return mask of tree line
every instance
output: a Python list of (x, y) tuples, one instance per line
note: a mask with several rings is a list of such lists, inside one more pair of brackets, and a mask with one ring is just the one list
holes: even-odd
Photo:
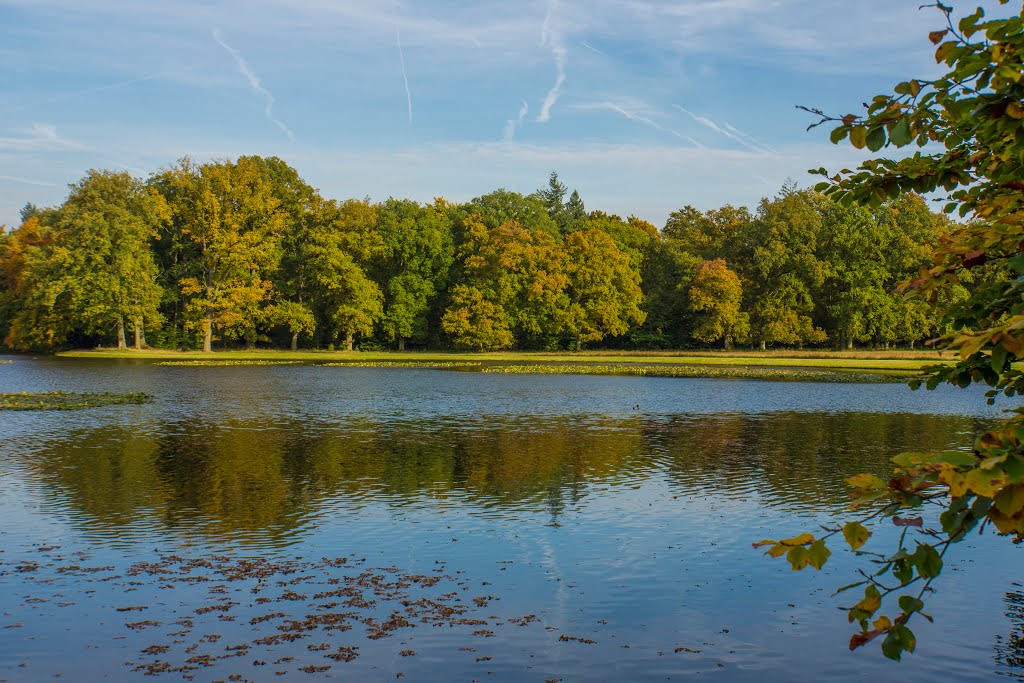
[[(787, 186), (753, 210), (730, 206), (702, 212), (689, 205), (671, 214), (662, 230), (644, 220), (587, 210), (578, 192), (571, 193), (553, 172), (547, 186), (528, 196), (500, 189), (460, 205), (438, 198), (428, 204), (392, 198), (382, 202), (326, 199), (278, 157), (243, 156), (238, 159), (198, 164), (186, 158), (142, 181), (123, 172), (93, 170), (73, 186), (60, 207), (25, 206), (20, 226), (0, 231), (0, 333), (7, 349), (42, 350), (109, 344), (211, 350), (216, 346), (286, 345), (319, 348), (432, 348), (557, 350), (598, 343), (611, 348), (671, 348), (713, 345), (796, 346), (913, 345), (938, 333), (945, 301), (905, 300), (896, 287), (932, 264), (927, 254), (950, 231), (950, 223), (916, 195), (901, 196), (874, 207), (841, 204), (813, 191)], [(965, 299), (972, 283), (959, 286)]]

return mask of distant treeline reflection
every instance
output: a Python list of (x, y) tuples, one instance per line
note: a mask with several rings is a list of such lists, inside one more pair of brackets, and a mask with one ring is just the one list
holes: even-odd
[(79, 522), (107, 530), (130, 527), (144, 518), (168, 527), (202, 523), (209, 534), (286, 533), (316, 514), (324, 504), (353, 508), (376, 502), (430, 504), (431, 500), (456, 499), (463, 505), (500, 510), (504, 507), (549, 509), (555, 514), (596, 494), (595, 485), (635, 484), (650, 477), (661, 477), (682, 493), (713, 490), (719, 496), (743, 496), (756, 491), (762, 504), (790, 508), (844, 506), (847, 499), (842, 477), (854, 471), (886, 472), (889, 457), (903, 450), (923, 450), (967, 445), (980, 426), (975, 418), (927, 415), (850, 413), (774, 413), (597, 420), (567, 416), (537, 420), (480, 420), (478, 426), (351, 421), (344, 423), (234, 421), (217, 425), (200, 421), (160, 423), (147, 433), (117, 426), (72, 432), (18, 456), (27, 472)]

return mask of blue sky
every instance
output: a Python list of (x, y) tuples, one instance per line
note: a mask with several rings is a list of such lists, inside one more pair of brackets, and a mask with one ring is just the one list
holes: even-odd
[(813, 105), (841, 114), (905, 77), (935, 74), (927, 32), (941, 26), (937, 11), (916, 9), (922, 0), (518, 0), (510, 1), (262, 0), (0, 0), (0, 224), (14, 224), (24, 203), (56, 204), (88, 168), (126, 169), (143, 177), (185, 155), (201, 160), (251, 154), (280, 155), (329, 198), (404, 196), (427, 202), (436, 195), (460, 202), (500, 187), (527, 193), (543, 185), (552, 169), (583, 196), (588, 208), (641, 217), (661, 225), (669, 212), (686, 204), (709, 209), (725, 203), (754, 205), (789, 178), (809, 184), (808, 167), (854, 165), (859, 154), (827, 143), (827, 130), (804, 131), (812, 119), (794, 105)]

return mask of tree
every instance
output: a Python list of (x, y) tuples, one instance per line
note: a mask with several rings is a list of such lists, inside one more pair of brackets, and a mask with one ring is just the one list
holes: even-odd
[[(557, 335), (561, 332), (568, 303), (566, 296), (566, 275), (563, 250), (553, 235), (542, 228), (530, 230), (514, 220), (489, 229), (475, 214), (463, 219), (463, 243), (460, 250), (461, 263), (460, 284), (466, 287), (460, 299), (475, 302), (478, 298), (488, 302), (488, 316), (503, 321), (494, 328), (511, 330), (512, 339), (503, 334), (498, 337), (507, 346), (539, 337)], [(465, 307), (454, 298), (442, 321), (442, 325), (449, 334), (453, 320), (466, 317), (456, 309)], [(478, 292), (467, 299), (466, 291)]]
[(763, 200), (753, 221), (743, 227), (742, 234), (737, 238), (736, 263), (742, 265), (741, 273), (746, 299), (744, 308), (750, 313), (751, 336), (764, 348), (769, 344), (798, 345), (823, 341), (827, 335), (815, 326), (811, 315), (815, 309), (812, 293), (821, 283), (823, 271), (815, 252), (821, 228), (821, 218), (817, 206), (817, 199), (813, 194), (784, 187), (780, 195), (771, 200)]
[(62, 345), (71, 330), (70, 295), (62, 286), (61, 265), (52, 255), (61, 248), (56, 242), (57, 234), (48, 226), (54, 212), (50, 210), (42, 213), (34, 212), (24, 219), (20, 226), (0, 240), (0, 274), (3, 290), (0, 300), (5, 328), (4, 345), (15, 350), (43, 349), (52, 350)]
[(459, 284), (453, 291), (451, 304), (443, 316), (442, 325), (445, 332), (451, 336), (456, 346), (478, 351), (507, 348), (513, 345), (514, 337), (510, 329), (510, 321), (503, 308), (487, 299), (482, 291), (474, 287)]
[(610, 235), (597, 228), (573, 231), (566, 235), (564, 245), (569, 306), (564, 323), (565, 331), (573, 337), (576, 350), (581, 350), (584, 341), (599, 341), (607, 335), (625, 335), (632, 326), (641, 324), (646, 316), (641, 309), (642, 295), (639, 272), (627, 253), (620, 249)]
[(272, 291), (271, 277), (276, 269), (280, 256), (279, 246), (286, 219), (259, 162), (245, 156), (236, 162), (220, 162), (197, 166), (187, 158), (162, 173), (154, 183), (172, 207), (169, 228), (186, 264), (179, 284), (182, 296), (187, 300), (186, 313), (189, 325), (203, 331), (203, 351), (211, 352), (214, 325), (219, 326), (227, 336), (243, 337), (250, 346), (255, 342), (257, 326), (265, 320), (263, 305), (269, 301)]
[[(818, 124), (837, 122), (830, 139), (837, 143), (848, 138), (853, 146), (877, 152), (886, 147), (933, 146), (900, 159), (875, 158), (830, 177), (823, 168), (815, 172), (830, 178), (817, 188), (837, 200), (879, 206), (885, 199), (910, 192), (947, 194), (946, 212), (972, 219), (952, 228), (935, 247), (931, 264), (906, 286), (909, 293), (936, 300), (966, 279), (990, 276), (974, 285), (969, 297), (951, 306), (946, 320), (953, 330), (941, 339), (941, 346), (958, 351), (957, 363), (932, 368), (925, 384), (930, 389), (945, 381), (965, 388), (976, 381), (989, 385), (988, 399), (1024, 393), (1024, 373), (1013, 364), (1024, 356), (1024, 188), (1019, 161), (1024, 150), (1024, 12), (986, 21), (982, 9), (954, 23), (951, 8), (936, 2), (947, 26), (930, 34), (937, 63), (945, 65), (947, 72), (935, 80), (914, 79), (897, 84), (893, 93), (873, 98), (862, 115), (831, 117), (813, 109), (821, 118)], [(866, 517), (818, 535), (807, 533), (788, 539), (763, 541), (772, 557), (786, 556), (795, 569), (822, 566), (829, 557), (826, 540), (841, 533), (854, 551), (860, 549), (872, 535), (866, 521), (886, 517), (907, 530), (918, 529), (911, 548), (904, 533), (894, 554), (881, 553), (867, 578), (846, 588), (863, 588), (864, 597), (849, 609), (848, 618), (861, 627), (849, 643), (852, 649), (882, 637), (882, 652), (894, 660), (915, 649), (916, 639), (908, 625), (924, 607), (924, 599), (943, 570), (945, 554), (975, 528), (991, 528), (1020, 542), (1024, 535), (1024, 409), (1016, 408), (1003, 424), (979, 435), (972, 452), (908, 453), (894, 457), (895, 474), (887, 481), (865, 473), (849, 478), (858, 503), (872, 507)], [(920, 514), (925, 506), (939, 505), (938, 531), (928, 531)], [(1005, 276), (991, 277), (990, 265), (995, 263)], [(895, 613), (880, 614), (895, 598)]]
[(377, 231), (381, 236), (384, 252), (374, 268), (374, 279), (381, 284), (385, 297), (382, 329), (389, 339), (397, 342), (398, 350), (403, 351), (408, 338), (425, 339), (428, 331), (427, 315), (434, 300), (445, 287), (454, 256), (454, 247), (450, 220), (443, 214), (410, 200), (390, 199), (378, 207)]
[(565, 206), (566, 226), (565, 230), (573, 230), (578, 229), (583, 221), (587, 218), (587, 214), (584, 203), (577, 190), (573, 190)]
[(347, 351), (353, 351), (355, 334), (369, 335), (383, 314), (383, 295), (380, 288), (367, 274), (363, 265), (379, 255), (382, 250), (380, 238), (375, 229), (377, 216), (375, 208), (367, 201), (349, 200), (340, 204), (330, 203), (327, 210), (328, 220), (312, 233), (308, 253), (308, 268), (318, 295), (319, 303), (335, 336), (342, 335)]
[(697, 324), (692, 333), (695, 339), (710, 343), (722, 340), (725, 349), (731, 349), (734, 343), (746, 341), (749, 330), (748, 316), (740, 310), (742, 298), (742, 285), (739, 278), (727, 265), (724, 258), (701, 262), (689, 289), (688, 296), (690, 310), (697, 314)]
[(143, 342), (144, 320), (156, 325), (162, 319), (157, 309), (162, 291), (156, 283), (157, 270), (149, 245), (161, 222), (170, 216), (164, 199), (129, 174), (92, 170), (80, 182), (72, 186), (70, 195), (56, 215), (54, 227), (66, 249), (67, 260), (62, 264), (64, 286), (73, 291), (74, 320), (85, 332), (102, 332), (116, 326), (116, 341), (118, 348), (126, 348), (125, 319), (131, 320), (134, 330), (134, 347), (140, 350)]
[[(565, 199), (568, 188), (559, 180), (557, 172), (552, 171), (547, 188), (543, 188), (537, 191), (536, 195), (544, 205), (551, 220), (563, 231), (568, 221), (568, 216), (565, 204)], [(576, 198), (580, 199), (577, 193)]]

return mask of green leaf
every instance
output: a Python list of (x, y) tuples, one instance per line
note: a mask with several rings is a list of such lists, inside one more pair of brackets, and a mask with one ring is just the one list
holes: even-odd
[(831, 551), (826, 546), (824, 540), (817, 540), (808, 549), (808, 561), (811, 566), (818, 570), (822, 568), (831, 555)]
[(926, 544), (918, 544), (917, 548), (911, 559), (919, 574), (923, 578), (932, 578), (936, 576), (941, 572), (943, 565), (943, 560), (933, 546)]
[(898, 661), (900, 660), (902, 652), (913, 652), (916, 647), (916, 638), (912, 632), (904, 625), (896, 624), (888, 633), (882, 644), (882, 650), (884, 655), (888, 658)]
[(833, 144), (837, 144), (847, 137), (849, 133), (849, 129), (845, 127), (840, 127), (833, 130), (830, 135), (830, 139)]
[(870, 130), (866, 137), (866, 145), (870, 151), (875, 152), (881, 149), (885, 145), (886, 137), (885, 131), (882, 126), (878, 126)]
[(856, 550), (863, 546), (870, 537), (872, 533), (859, 522), (849, 522), (843, 528), (842, 532), (844, 537), (850, 546), (852, 550)]
[(992, 351), (991, 360), (991, 366), (994, 371), (998, 373), (1002, 371), (1007, 359), (1008, 353), (1006, 348), (1001, 345), (997, 345)]
[(786, 556), (786, 558), (790, 563), (794, 571), (799, 571), (807, 567), (810, 561), (810, 553), (808, 549), (801, 546), (797, 546), (790, 549)]
[(913, 137), (909, 124), (909, 119), (903, 116), (889, 132), (889, 138), (893, 144), (899, 147), (905, 146), (911, 142)]
[(934, 464), (948, 464), (957, 467), (975, 467), (978, 463), (977, 458), (971, 453), (960, 451), (947, 451), (936, 455), (930, 458), (930, 462)]
[(905, 614), (909, 615), (919, 611), (924, 608), (924, 603), (919, 599), (910, 595), (899, 596), (898, 603), (901, 609)]

